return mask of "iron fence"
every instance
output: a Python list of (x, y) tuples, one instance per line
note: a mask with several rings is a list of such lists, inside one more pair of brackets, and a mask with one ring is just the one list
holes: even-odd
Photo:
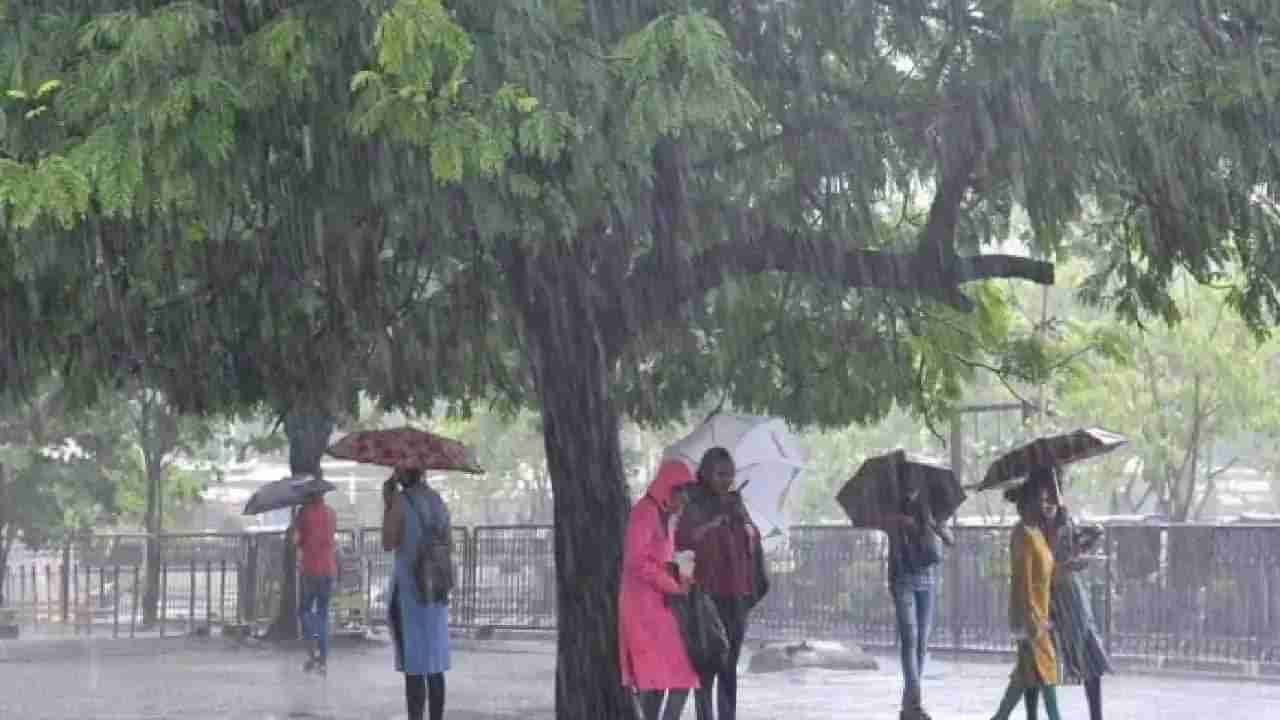
[[(1121, 662), (1153, 666), (1280, 676), (1280, 526), (1133, 526), (1109, 526), (1099, 553), (1084, 572), (1094, 611), (1110, 652)], [(887, 544), (883, 534), (840, 526), (792, 526), (785, 543), (768, 557), (772, 590), (752, 615), (752, 635), (761, 638), (829, 637), (888, 647), (896, 643), (893, 609), (885, 578)], [(145, 536), (98, 537), (55, 553), (25, 554), (5, 569), (2, 588), (5, 608), (16, 623), (126, 636), (142, 631), (146, 570)], [(161, 633), (191, 632), (223, 624), (260, 625), (272, 618), (282, 586), (282, 532), (235, 535), (167, 535), (161, 537), (156, 628)], [(451, 623), (464, 628), (551, 629), (556, 623), (554, 532), (550, 525), (454, 528), (455, 590), (451, 600)], [(955, 543), (939, 572), (933, 647), (963, 651), (1007, 651), (1011, 644), (1008, 619), (1009, 527), (957, 527)], [(340, 588), (349, 600), (334, 611), (354, 615), (365, 624), (379, 624), (385, 617), (393, 556), (382, 551), (379, 527), (339, 532)]]

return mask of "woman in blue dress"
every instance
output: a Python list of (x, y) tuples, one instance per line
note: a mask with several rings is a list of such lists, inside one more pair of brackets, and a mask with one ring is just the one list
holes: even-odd
[(450, 655), (447, 598), (419, 598), (413, 567), (420, 544), (443, 532), (443, 538), (449, 538), (450, 528), (447, 507), (440, 495), (424, 483), (421, 471), (397, 469), (383, 485), (384, 509), (382, 535), (384, 550), (395, 552), (388, 621), (395, 641), (395, 664), (397, 671), (404, 673), (408, 720), (424, 720), (424, 709), (429, 705), (429, 720), (442, 720), (445, 698), (445, 672), (450, 669)]

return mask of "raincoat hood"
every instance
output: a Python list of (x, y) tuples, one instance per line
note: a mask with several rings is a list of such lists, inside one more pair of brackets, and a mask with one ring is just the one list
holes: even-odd
[(693, 474), (686, 464), (677, 460), (667, 460), (660, 465), (655, 478), (647, 490), (646, 495), (654, 499), (664, 510), (668, 507), (675, 489), (682, 486), (692, 484), (694, 480)]

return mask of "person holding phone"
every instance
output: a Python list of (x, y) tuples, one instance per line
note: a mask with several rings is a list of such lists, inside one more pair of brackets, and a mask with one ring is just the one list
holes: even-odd
[(912, 482), (915, 478), (905, 478), (907, 490), (899, 502), (897, 510), (884, 518), (883, 529), (889, 537), (888, 582), (894, 605), (904, 684), (900, 715), (901, 720), (929, 720), (930, 716), (924, 709), (921, 683), (933, 621), (935, 605), (936, 568), (942, 561), (942, 545), (953, 545), (953, 537), (947, 528), (936, 523), (933, 517), (925, 488)]
[[(735, 720), (737, 703), (737, 666), (746, 632), (749, 612), (767, 592), (768, 581), (765, 575), (762, 539), (739, 493), (734, 490), (736, 471), (734, 460), (726, 447), (712, 447), (704, 453), (697, 471), (697, 482), (690, 490), (690, 503), (679, 524), (676, 537), (676, 548), (695, 551), (697, 569), (695, 577), (700, 588), (709, 594), (715, 605), (729, 644), (729, 653), (724, 667), (701, 676), (701, 688), (696, 695), (697, 720)], [(713, 686), (716, 704), (713, 709)]]

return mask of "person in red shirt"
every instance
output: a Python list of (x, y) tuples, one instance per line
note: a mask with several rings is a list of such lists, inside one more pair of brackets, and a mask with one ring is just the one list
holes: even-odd
[(295, 520), (294, 539), (299, 551), (301, 575), (301, 592), (300, 617), (305, 637), (315, 640), (309, 650), (309, 658), (303, 669), (307, 671), (316, 670), (322, 672), (327, 668), (329, 604), (337, 573), (336, 550), (336, 512), (325, 503), (322, 492), (310, 496)]

